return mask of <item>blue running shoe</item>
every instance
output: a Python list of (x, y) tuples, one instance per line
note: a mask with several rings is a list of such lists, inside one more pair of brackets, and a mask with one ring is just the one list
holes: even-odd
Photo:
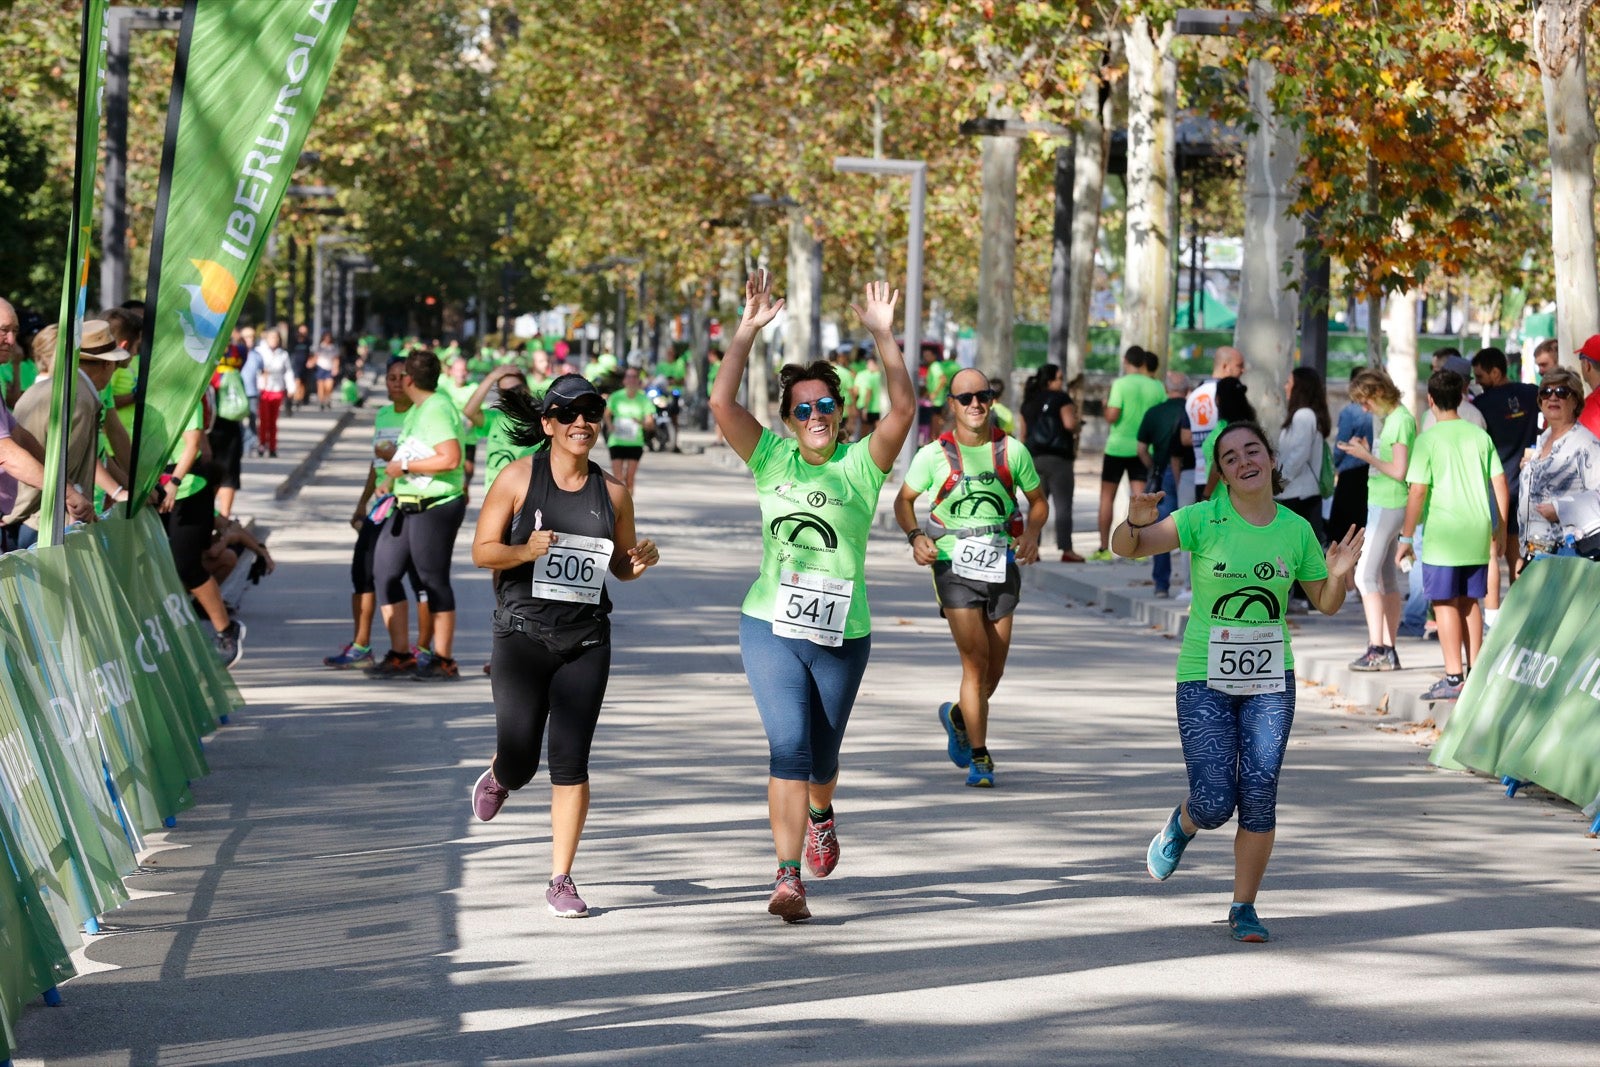
[(370, 668), (375, 662), (370, 647), (365, 647), (350, 643), (338, 654), (324, 658), (324, 665), (336, 669)]
[(1228, 921), (1234, 940), (1249, 943), (1264, 943), (1270, 940), (1267, 928), (1260, 922), (1253, 904), (1233, 904), (1230, 909)]
[(951, 761), (959, 768), (966, 769), (971, 763), (971, 747), (964, 729), (958, 728), (954, 725), (951, 714), (954, 706), (950, 701), (940, 705), (938, 716), (947, 733), (947, 753)]
[(1165, 881), (1177, 868), (1187, 845), (1195, 835), (1185, 834), (1181, 826), (1181, 806), (1174, 810), (1166, 825), (1152, 840), (1147, 851), (1147, 869), (1152, 878)]
[(992, 758), (988, 756), (981, 756), (971, 758), (968, 776), (966, 782), (967, 786), (992, 788), (995, 784), (994, 766)]

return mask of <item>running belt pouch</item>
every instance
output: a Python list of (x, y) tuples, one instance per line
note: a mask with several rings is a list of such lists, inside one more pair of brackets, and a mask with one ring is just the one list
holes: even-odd
[(493, 618), (493, 635), (498, 638), (520, 632), (537, 641), (556, 655), (567, 656), (610, 641), (609, 617), (599, 616), (566, 626), (558, 630), (542, 625), (536, 620), (517, 615), (504, 608), (496, 608)]

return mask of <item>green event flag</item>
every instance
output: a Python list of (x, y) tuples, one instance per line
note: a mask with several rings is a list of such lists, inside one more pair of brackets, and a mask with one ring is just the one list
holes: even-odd
[(257, 266), (346, 33), (357, 0), (185, 0), (170, 101), (147, 289), (147, 346), (135, 424), (131, 508), (142, 507), (186, 421), (201, 398), (250, 289)]
[(67, 258), (63, 274), (45, 463), (45, 477), (40, 506), (40, 544), (47, 546), (57, 543), (62, 533), (57, 514), (62, 490), (74, 391), (84, 386), (77, 373), (78, 327), (83, 313), (88, 271), (104, 81), (108, 0), (86, 0), (80, 61), (77, 141)]
[(1537, 784), (1592, 812), (1600, 802), (1600, 642), (1600, 602), (1594, 598), (1597, 564), (1581, 558), (1548, 558), (1532, 561), (1509, 592), (1460, 699), (1429, 758), (1436, 765), (1456, 769), (1466, 767)]

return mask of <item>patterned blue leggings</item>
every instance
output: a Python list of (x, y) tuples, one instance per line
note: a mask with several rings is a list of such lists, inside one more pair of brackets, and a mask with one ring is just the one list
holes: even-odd
[(1177, 689), (1177, 717), (1189, 783), (1188, 816), (1200, 829), (1214, 829), (1226, 823), (1237, 807), (1241, 829), (1264, 834), (1275, 829), (1275, 808), (1279, 775), (1294, 716), (1295, 684), (1293, 671), (1287, 671), (1284, 692), (1237, 697), (1211, 689), (1202, 681), (1179, 682)]

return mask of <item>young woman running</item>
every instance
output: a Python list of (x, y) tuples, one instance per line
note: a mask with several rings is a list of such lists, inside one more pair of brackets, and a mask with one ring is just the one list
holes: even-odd
[(1270, 935), (1256, 914), (1255, 900), (1274, 845), (1277, 785), (1294, 715), (1295, 681), (1285, 610), (1289, 592), (1296, 579), (1321, 612), (1335, 615), (1346, 597), (1346, 582), (1360, 552), (1364, 533), (1357, 528), (1322, 552), (1309, 523), (1273, 498), (1283, 485), (1264, 431), (1254, 422), (1234, 422), (1215, 432), (1214, 467), (1227, 491), (1158, 519), (1159, 492), (1135, 495), (1126, 520), (1114, 531), (1112, 550), (1128, 559), (1182, 548), (1194, 554), (1192, 606), (1178, 661), (1176, 705), (1190, 791), (1146, 850), (1147, 870), (1158, 881), (1170, 877), (1197, 831), (1221, 827), (1238, 810), (1233, 901), (1228, 919), (1234, 940), (1264, 943)]
[(589, 806), (588, 758), (608, 680), (611, 658), (607, 573), (621, 581), (633, 580), (660, 560), (654, 543), (636, 538), (631, 498), (624, 486), (588, 458), (597, 441), (605, 403), (590, 382), (570, 373), (553, 381), (541, 406), (525, 389), (502, 392), (499, 406), (517, 444), (530, 447), (548, 438), (549, 451), (511, 461), (490, 487), (480, 512), (473, 547), (474, 565), (493, 571), (497, 606), (494, 616), (491, 682), (496, 711), (496, 754), (470, 793), (474, 814), (481, 822), (493, 819), (511, 792), (529, 783), (537, 770), (541, 741), (548, 724), (553, 866), (545, 900), (553, 914), (564, 919), (589, 914), (570, 874)]
[(615, 473), (630, 493), (634, 490), (637, 470), (645, 448), (647, 435), (654, 432), (654, 402), (641, 388), (641, 377), (637, 368), (629, 367), (623, 371), (622, 388), (612, 393), (606, 402), (605, 425), (607, 445)]
[(736, 398), (756, 333), (771, 322), (784, 303), (771, 298), (769, 277), (764, 269), (747, 282), (745, 311), (714, 387), (710, 405), (722, 434), (753, 472), (762, 518), (763, 557), (759, 576), (743, 602), (740, 629), (741, 654), (770, 746), (769, 817), (779, 867), (767, 911), (791, 923), (811, 917), (799, 871), (802, 852), (814, 875), (825, 878), (840, 858), (832, 808), (842, 736), (869, 656), (871, 623), (864, 578), (865, 550), (880, 490), (916, 417), (916, 394), (892, 330), (897, 294), (881, 281), (867, 285), (862, 307), (851, 306), (877, 346), (891, 403), (874, 433), (849, 446), (838, 440), (844, 405), (836, 373), (826, 361), (784, 367), (780, 375), (780, 416), (794, 438), (785, 439), (768, 430)]

